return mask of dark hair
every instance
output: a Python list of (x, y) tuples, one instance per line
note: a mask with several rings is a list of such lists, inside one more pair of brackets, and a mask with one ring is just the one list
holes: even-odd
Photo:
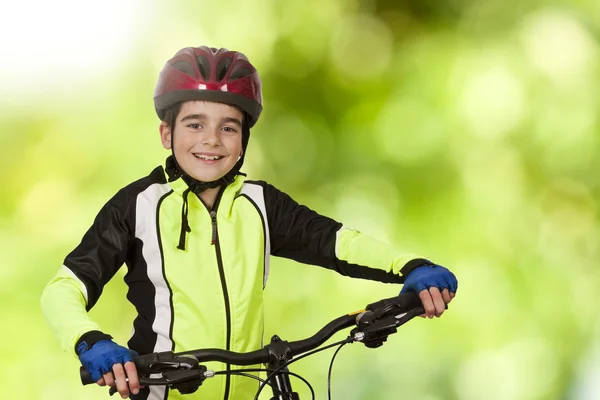
[(164, 122), (166, 122), (172, 130), (174, 130), (176, 119), (180, 112), (183, 103), (181, 102), (175, 104), (166, 110), (165, 115)]

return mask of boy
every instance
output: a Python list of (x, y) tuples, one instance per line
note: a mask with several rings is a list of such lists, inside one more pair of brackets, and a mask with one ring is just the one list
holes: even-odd
[[(103, 207), (79, 245), (66, 257), (63, 267), (47, 286), (42, 296), (42, 307), (49, 324), (65, 350), (74, 352), (99, 385), (115, 385), (123, 398), (148, 399), (179, 399), (179, 392), (169, 392), (163, 387), (141, 388), (131, 355), (172, 350), (177, 352), (199, 348), (221, 348), (242, 352), (260, 349), (263, 329), (262, 292), (268, 276), (270, 254), (332, 269), (343, 275), (392, 283), (404, 283), (403, 291), (413, 290), (419, 293), (429, 317), (440, 316), (457, 291), (457, 280), (450, 271), (425, 259), (398, 253), (392, 248), (298, 204), (288, 196), (265, 182), (247, 180), (240, 172), (252, 127), (262, 111), (261, 82), (256, 70), (243, 54), (225, 49), (200, 47), (182, 49), (166, 64), (160, 75), (154, 98), (156, 111), (161, 120), (160, 135), (163, 147), (171, 151), (164, 168), (159, 166), (147, 176), (123, 188)], [(126, 348), (112, 341), (87, 314), (100, 297), (103, 288), (124, 262), (127, 266), (128, 299), (137, 310), (133, 334)], [(185, 398), (244, 399), (253, 397), (257, 386), (250, 379), (227, 376), (214, 378), (204, 383), (200, 390)], [(215, 364), (209, 368), (217, 370), (231, 367)]]

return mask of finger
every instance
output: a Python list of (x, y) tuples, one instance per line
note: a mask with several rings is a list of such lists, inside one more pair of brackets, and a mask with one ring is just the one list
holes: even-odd
[(113, 365), (113, 370), (115, 377), (117, 389), (122, 398), (126, 398), (129, 396), (129, 392), (127, 384), (125, 372), (122, 364), (118, 363)]
[(443, 299), (439, 289), (436, 287), (432, 287), (428, 290), (431, 295), (433, 302), (435, 310), (435, 314), (438, 318), (442, 315), (445, 310), (445, 303)]
[(104, 374), (103, 378), (105, 382), (105, 384), (109, 386), (113, 386), (115, 383), (114, 377), (112, 372), (108, 372)]
[(128, 380), (129, 390), (134, 394), (138, 394), (140, 387), (139, 380), (136, 368), (134, 363), (130, 361), (125, 363), (125, 369), (127, 376)]
[(447, 304), (451, 302), (452, 298), (451, 298), (449, 290), (446, 288), (441, 292), (442, 296), (442, 297), (445, 303)]
[(450, 292), (450, 295), (452, 299), (454, 298), (456, 294), (454, 293), (456, 292)]
[(426, 290), (422, 290), (419, 294), (419, 298), (420, 298), (424, 308), (426, 316), (432, 319), (435, 314), (435, 309), (432, 297), (428, 290), (424, 289)]
[(105, 386), (106, 384), (104, 379), (103, 377), (99, 379), (96, 383), (100, 386)]

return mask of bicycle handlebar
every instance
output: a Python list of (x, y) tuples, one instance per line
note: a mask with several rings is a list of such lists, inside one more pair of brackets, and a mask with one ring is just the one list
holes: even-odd
[[(361, 341), (368, 347), (380, 347), (386, 340), (388, 335), (396, 332), (396, 328), (416, 316), (424, 313), (423, 305), (415, 292), (411, 292), (369, 304), (365, 309), (341, 316), (331, 321), (310, 338), (286, 343), (286, 352), (290, 360), (295, 356), (317, 348), (339, 331), (352, 326), (357, 326), (352, 332), (355, 341)], [(191, 380), (204, 379), (211, 376), (199, 362), (217, 361), (239, 366), (261, 364), (265, 364), (271, 361), (271, 351), (272, 343), (259, 350), (242, 353), (213, 348), (209, 349), (201, 349), (176, 353), (169, 351), (149, 354), (138, 356), (133, 359), (139, 376), (141, 385), (171, 385)], [(84, 385), (95, 383), (85, 368), (81, 366), (80, 371), (81, 380)], [(162, 373), (163, 378), (149, 378), (150, 374)]]

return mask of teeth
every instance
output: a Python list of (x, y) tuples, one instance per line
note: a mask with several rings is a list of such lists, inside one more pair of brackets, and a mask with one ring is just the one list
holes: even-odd
[(217, 160), (223, 157), (219, 156), (212, 156), (202, 155), (195, 154), (196, 157), (201, 159), (208, 160)]

